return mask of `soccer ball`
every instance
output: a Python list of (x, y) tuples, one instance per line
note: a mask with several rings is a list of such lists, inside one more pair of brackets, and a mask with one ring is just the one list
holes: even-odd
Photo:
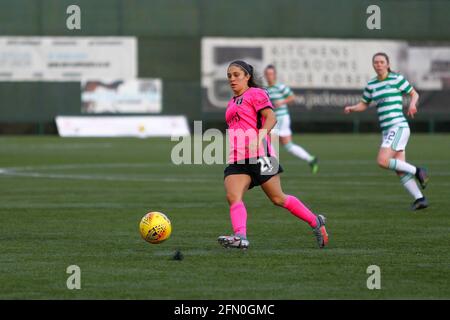
[(172, 230), (171, 223), (167, 216), (160, 212), (148, 212), (141, 220), (139, 226), (140, 233), (143, 239), (148, 242), (154, 244), (158, 244), (166, 240), (170, 237), (171, 231)]

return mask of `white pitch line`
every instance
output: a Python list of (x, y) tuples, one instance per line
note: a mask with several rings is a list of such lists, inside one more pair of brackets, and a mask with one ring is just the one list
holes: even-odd
[(149, 167), (168, 166), (172, 165), (168, 163), (103, 163), (99, 163), (91, 164), (93, 163), (87, 164), (62, 164), (48, 165), (26, 166), (14, 167), (2, 168), (5, 169), (17, 171), (38, 170), (58, 170), (71, 169), (104, 168), (142, 168)]
[[(145, 178), (140, 178), (117, 176), (93, 175), (79, 175), (59, 174), (28, 172), (19, 172), (0, 170), (0, 175), (7, 176), (25, 177), (38, 178), (59, 179), (85, 180), (100, 181), (120, 181), (143, 182), (159, 182), (176, 183), (189, 181), (190, 182), (215, 182), (217, 179), (204, 179), (196, 177), (187, 177), (185, 176), (181, 178), (175, 177), (164, 177), (156, 176)], [(383, 181), (385, 182), (367, 181), (324, 181), (316, 180), (310, 184), (310, 187), (314, 187), (314, 185), (345, 185), (368, 186), (391, 185), (397, 185), (399, 183)], [(450, 183), (440, 182), (434, 182), (433, 185), (438, 186), (450, 186)], [(288, 180), (284, 179), (284, 183), (296, 183), (296, 181)], [(355, 174), (350, 174), (349, 177), (355, 176)]]
[(109, 148), (113, 147), (113, 143), (94, 143), (82, 144), (72, 143), (70, 144), (42, 144), (36, 145), (34, 144), (17, 146), (16, 144), (10, 145), (3, 145), (2, 148), (4, 150), (16, 150), (20, 151), (27, 150), (40, 150), (44, 149), (49, 150), (67, 150), (76, 149)]
[[(104, 168), (140, 168), (164, 166), (172, 166), (172, 164), (164, 163), (106, 163), (102, 164), (97, 163), (93, 164), (74, 164), (52, 165), (25, 166), (17, 167), (8, 167), (0, 168), (0, 173), (11, 172), (15, 172), (47, 170), (54, 169), (58, 170), (71, 169)], [(298, 173), (294, 171), (289, 172), (289, 177), (299, 177), (321, 179), (319, 178), (338, 177), (385, 177), (388, 170), (380, 170), (377, 172), (367, 172), (347, 171), (331, 172), (325, 173), (321, 172), (317, 175), (313, 176), (309, 173)], [(450, 171), (440, 171), (432, 173), (432, 176), (450, 176)], [(217, 176), (217, 173), (201, 173), (202, 178)], [(195, 178), (199, 177), (198, 173), (190, 174)], [(175, 167), (179, 166), (173, 165)]]
[(161, 182), (185, 182), (188, 180), (194, 182), (211, 182), (211, 179), (185, 178), (174, 178), (160, 177), (138, 178), (127, 177), (98, 175), (80, 175), (58, 174), (30, 172), (21, 172), (7, 171), (5, 172), (0, 172), (0, 174), (8, 176), (26, 177), (39, 178), (62, 179), (83, 180), (111, 181), (123, 181), (146, 182), (152, 182), (156, 181)]
[[(170, 182), (183, 182), (187, 181), (198, 182), (211, 182), (218, 178), (218, 173), (188, 174), (190, 175), (182, 174), (176, 177), (152, 175), (144, 174), (143, 177), (134, 177), (126, 175), (100, 175), (78, 174), (49, 173), (35, 172), (39, 170), (54, 170), (75, 169), (98, 168), (139, 168), (165, 166), (171, 166), (171, 164), (164, 163), (85, 163), (83, 164), (64, 164), (12, 167), (0, 168), (0, 175), (41, 178), (60, 179), (88, 180), (149, 182), (153, 181)], [(322, 181), (321, 178), (339, 178), (362, 177), (385, 177), (388, 172), (381, 170), (378, 172), (341, 172), (319, 173), (316, 177), (308, 173), (303, 173), (289, 172), (288, 177), (295, 178), (305, 178), (310, 179), (314, 178), (314, 184), (327, 185), (393, 185), (397, 182), (357, 181)], [(440, 171), (438, 172), (433, 172), (432, 176), (442, 177), (450, 176), (450, 172), (446, 171)], [(441, 186), (446, 186), (450, 185), (449, 183), (433, 182), (434, 185)], [(286, 183), (291, 183), (295, 181), (283, 179)]]
[[(49, 169), (53, 170), (68, 169), (99, 168), (130, 168), (163, 167), (181, 167), (184, 165), (176, 165), (170, 162), (160, 162), (156, 163), (96, 163), (62, 164), (48, 165), (26, 166), (2, 168), (18, 171), (27, 170), (45, 170)], [(329, 164), (338, 165), (366, 165), (376, 167), (376, 162), (371, 160), (325, 160), (320, 163), (325, 166)], [(450, 161), (442, 160), (424, 160), (420, 163), (435, 164), (450, 164)], [(300, 161), (290, 160), (286, 161), (281, 161), (281, 164), (294, 165), (301, 163)], [(191, 166), (198, 167), (203, 165), (185, 164)], [(227, 164), (214, 164), (214, 166), (224, 166)]]
[[(330, 164), (335, 165), (368, 165), (377, 166), (376, 160), (341, 160), (323, 159), (325, 160), (320, 160), (320, 164), (326, 165)], [(433, 164), (450, 164), (450, 160), (432, 160), (420, 159), (418, 160), (413, 160), (414, 163)], [(285, 164), (298, 164), (302, 162), (299, 160), (282, 160), (281, 158), (280, 162), (282, 165)]]

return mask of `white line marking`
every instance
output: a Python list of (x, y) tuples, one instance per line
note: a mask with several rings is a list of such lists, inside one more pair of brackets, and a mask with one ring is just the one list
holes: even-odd
[(62, 179), (85, 180), (110, 181), (125, 181), (148, 182), (180, 182), (186, 182), (187, 180), (191, 182), (210, 182), (215, 180), (209, 179), (203, 179), (187, 177), (183, 178), (163, 177), (154, 176), (146, 178), (123, 177), (119, 176), (94, 175), (60, 174), (43, 173), (31, 172), (19, 172), (7, 171), (0, 174), (8, 176), (25, 177), (39, 178)]
[[(124, 168), (169, 167), (181, 167), (187, 165), (176, 165), (169, 162), (135, 163), (84, 163), (64, 164), (44, 165), (30, 166), (8, 167), (2, 169), (9, 169), (18, 171), (29, 170), (42, 170), (53, 169), (51, 170), (70, 169), (95, 168)], [(377, 166), (375, 161), (363, 160), (359, 161), (355, 160), (325, 160), (321, 161), (321, 165), (325, 166), (329, 164), (336, 165), (368, 165), (376, 168)], [(450, 161), (442, 160), (424, 160), (420, 163), (433, 164), (450, 164)], [(281, 161), (281, 164), (293, 165), (304, 164), (302, 161), (288, 160), (290, 161)], [(198, 167), (207, 166), (209, 167), (220, 166), (224, 166), (227, 164), (204, 165), (196, 165), (192, 164), (187, 166)]]
[[(104, 181), (120, 181), (143, 182), (158, 182), (177, 183), (189, 181), (190, 182), (217, 182), (217, 178), (213, 178), (215, 176), (210, 174), (211, 178), (200, 178), (193, 176), (170, 177), (152, 176), (147, 176), (147, 178), (141, 178), (122, 176), (93, 175), (63, 174), (40, 173), (34, 172), (25, 172), (3, 171), (0, 175), (6, 176), (25, 177), (38, 178), (61, 179), (83, 180)], [(386, 181), (382, 182), (370, 181), (324, 181), (316, 180), (308, 185), (307, 188), (312, 188), (316, 185), (335, 185), (374, 186), (397, 185), (400, 183)], [(433, 185), (438, 186), (450, 186), (450, 183), (440, 182), (433, 182)], [(298, 181), (283, 179), (283, 183), (298, 183)], [(359, 176), (364, 176), (362, 175), (349, 174), (348, 177)], [(304, 177), (311, 175), (302, 175)], [(295, 176), (300, 178), (300, 175)]]
[[(86, 180), (109, 181), (162, 182), (174, 183), (190, 181), (191, 182), (215, 182), (221, 174), (214, 171), (214, 173), (189, 173), (191, 174), (181, 173), (177, 176), (148, 174), (140, 174), (138, 178), (132, 175), (72, 174), (49, 172), (51, 173), (40, 172), (36, 172), (42, 170), (60, 170), (98, 168), (127, 168), (178, 167), (170, 163), (91, 163), (89, 164), (83, 163), (81, 164), (64, 164), (12, 167), (0, 168), (0, 175), (8, 176), (40, 178), (61, 179)], [(352, 185), (359, 186), (397, 185), (397, 182), (382, 181), (324, 181), (321, 179), (334, 178), (371, 177), (385, 178), (390, 172), (380, 169), (379, 172), (342, 172), (344, 171), (326, 173), (322, 172), (314, 176), (309, 173), (298, 173), (294, 171), (281, 175), (291, 178), (300, 178), (313, 179), (314, 181), (310, 182), (310, 186), (319, 185)], [(440, 171), (438, 172), (433, 172), (432, 176), (439, 177), (445, 177), (450, 176), (450, 171)], [(433, 185), (440, 186), (449, 186), (450, 184), (445, 182), (433, 181)], [(291, 179), (282, 178), (284, 183), (302, 183)], [(445, 163), (448, 161), (441, 161)]]
[[(376, 167), (377, 165), (376, 160), (337, 160), (325, 159), (323, 160), (319, 159), (319, 164), (322, 165), (326, 165), (330, 164), (335, 165), (370, 165)], [(450, 160), (425, 160), (421, 159), (417, 160), (415, 159), (414, 158), (413, 163), (434, 164), (450, 164)], [(282, 164), (297, 164), (306, 163), (300, 160), (280, 160), (281, 165)]]
[(82, 144), (82, 143), (59, 144), (57, 143), (53, 144), (49, 143), (36, 145), (31, 143), (21, 144), (20, 146), (16, 144), (8, 145), (6, 144), (2, 146), (3, 150), (25, 151), (34, 150), (68, 150), (75, 149), (110, 148), (114, 147), (112, 143), (96, 143), (91, 142), (91, 143)]
[(164, 166), (172, 166), (172, 163), (103, 163), (87, 164), (66, 164), (44, 165), (31, 166), (9, 167), (3, 169), (8, 169), (16, 171), (37, 170), (50, 170), (48, 169), (54, 170), (75, 169), (98, 168), (140, 168)]

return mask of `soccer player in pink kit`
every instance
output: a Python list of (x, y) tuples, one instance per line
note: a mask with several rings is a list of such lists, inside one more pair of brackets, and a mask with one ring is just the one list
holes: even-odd
[(224, 172), (224, 182), (227, 200), (230, 206), (230, 216), (234, 234), (227, 236), (222, 236), (218, 238), (219, 243), (226, 247), (247, 249), (249, 245), (247, 238), (247, 212), (243, 200), (243, 196), (247, 190), (260, 185), (268, 197), (275, 205), (285, 208), (298, 218), (308, 223), (312, 228), (320, 249), (328, 244), (328, 235), (325, 228), (325, 217), (321, 215), (315, 215), (298, 199), (294, 196), (283, 193), (279, 175), (283, 170), (278, 163), (272, 148), (269, 135), (270, 131), (276, 124), (276, 117), (267, 92), (255, 83), (252, 66), (241, 60), (235, 60), (228, 66), (227, 75), (229, 83), (234, 95), (228, 104), (225, 117), (228, 125), (230, 152), (229, 163)]

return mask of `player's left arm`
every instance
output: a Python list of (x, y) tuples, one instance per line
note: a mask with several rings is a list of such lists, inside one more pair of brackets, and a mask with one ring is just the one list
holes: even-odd
[(257, 139), (254, 140), (249, 143), (248, 148), (251, 150), (256, 150), (261, 144), (266, 136), (270, 134), (270, 132), (276, 124), (277, 120), (276, 121), (276, 116), (272, 108), (273, 107), (267, 107), (258, 111), (263, 118), (265, 119), (264, 124), (259, 130), (258, 133)]
[(414, 116), (417, 112), (417, 103), (419, 99), (419, 95), (415, 89), (413, 88), (409, 94), (411, 96), (411, 100), (408, 108), (407, 115), (411, 117), (412, 118), (414, 118)]
[(276, 101), (275, 104), (276, 107), (286, 104), (288, 104), (292, 103), (295, 99), (295, 95), (292, 90), (288, 87), (286, 85), (285, 90), (284, 94), (288, 96), (284, 99)]
[(277, 122), (276, 116), (272, 108), (268, 107), (270, 108), (265, 108), (259, 111), (262, 117), (265, 119), (264, 124), (260, 129), (258, 133), (258, 146), (260, 145), (265, 137), (270, 134), (270, 132), (276, 124)]

